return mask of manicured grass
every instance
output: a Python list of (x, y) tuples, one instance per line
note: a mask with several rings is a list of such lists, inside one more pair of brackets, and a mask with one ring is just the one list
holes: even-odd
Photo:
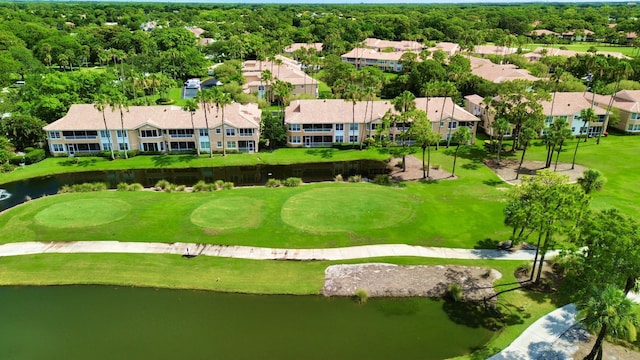
[(55, 204), (39, 212), (35, 217), (35, 222), (40, 225), (47, 227), (58, 228), (75, 228), (104, 225), (125, 218), (128, 214), (131, 208), (129, 204), (123, 201), (112, 199), (104, 199), (100, 201), (100, 206), (96, 206), (95, 200), (91, 198), (86, 199), (79, 199)]
[(264, 217), (263, 206), (264, 202), (254, 198), (238, 196), (231, 198), (221, 198), (212, 200), (201, 205), (191, 213), (191, 221), (196, 225), (208, 229), (223, 230), (241, 228), (253, 228), (259, 225)]
[[(365, 183), (327, 183), (308, 185), (295, 188), (271, 188), (257, 187), (218, 191), (213, 193), (115, 192), (80, 193), (64, 194), (38, 199), (4, 212), (0, 215), (0, 230), (3, 234), (0, 242), (102, 240), (169, 242), (187, 242), (274, 247), (305, 248), (335, 247), (387, 243), (403, 243), (430, 246), (444, 246), (468, 248), (493, 246), (493, 242), (508, 237), (508, 229), (495, 219), (500, 219), (504, 192), (483, 184), (493, 196), (473, 198), (475, 192), (460, 193), (447, 182), (438, 190), (438, 184), (412, 183), (403, 188), (391, 188)], [(83, 227), (81, 232), (71, 232), (54, 222), (57, 211), (66, 210), (67, 205), (91, 200), (96, 204), (115, 202), (124, 202), (131, 209), (125, 217), (117, 221)], [(330, 210), (336, 204), (333, 212), (326, 214), (321, 210)], [(41, 219), (49, 219), (55, 226)]]
[[(380, 229), (395, 225), (412, 217), (414, 211), (411, 199), (396, 189), (381, 187), (353, 187), (346, 192), (343, 187), (318, 188), (292, 196), (283, 204), (281, 214), (283, 221), (289, 225), (303, 231), (322, 232), (363, 232), (369, 229)], [(348, 218), (344, 218), (344, 214), (349, 214)]]
[(637, 55), (638, 50), (632, 47), (628, 46), (619, 46), (607, 44), (598, 43), (594, 42), (577, 42), (579, 43), (565, 44), (556, 44), (552, 45), (544, 44), (530, 44), (525, 47), (529, 48), (532, 51), (539, 47), (565, 48), (568, 50), (580, 52), (585, 52), (594, 45), (597, 49), (602, 52), (618, 52), (631, 57)]
[(169, 92), (169, 98), (174, 101), (171, 105), (179, 106), (183, 106), (186, 104), (186, 100), (182, 98), (182, 93), (183, 89), (181, 87), (179, 88), (171, 88)]
[(48, 158), (38, 163), (14, 170), (13, 172), (0, 174), (0, 184), (30, 178), (55, 174), (86, 171), (163, 168), (217, 167), (228, 166), (241, 166), (261, 164), (270, 164), (274, 165), (317, 162), (345, 161), (367, 159), (384, 161), (390, 157), (389, 152), (385, 149), (349, 150), (339, 150), (327, 148), (321, 149), (286, 148), (272, 151), (265, 150), (258, 153), (228, 154), (225, 158), (220, 154), (215, 154), (213, 158), (209, 158), (207, 154), (202, 154), (199, 158), (195, 155), (158, 155), (138, 156), (127, 159), (118, 159), (111, 161), (105, 158), (97, 157), (79, 157), (77, 164), (68, 158)]

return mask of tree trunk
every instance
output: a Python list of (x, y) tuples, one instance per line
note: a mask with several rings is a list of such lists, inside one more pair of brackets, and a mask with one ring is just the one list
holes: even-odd
[(637, 278), (629, 276), (631, 277), (627, 277), (625, 286), (624, 290), (625, 296), (634, 288), (636, 281), (636, 279)]
[(534, 280), (535, 268), (537, 261), (537, 259), (539, 254), (540, 244), (541, 246), (542, 233), (540, 229), (539, 233), (538, 238), (535, 255), (534, 256), (533, 265), (531, 271), (529, 282), (531, 282)]
[(423, 146), (422, 149), (422, 163), (423, 175), (423, 179), (426, 179), (427, 175), (426, 176), (425, 160), (425, 156), (426, 146)]
[(557, 171), (557, 167), (559, 159), (559, 156), (562, 149), (563, 143), (562, 141), (559, 146), (558, 150), (554, 167), (554, 171)]
[(519, 176), (522, 166), (525, 156), (528, 145), (528, 143), (525, 143), (520, 162), (517, 170), (515, 180), (519, 179)]
[(226, 156), (226, 145), (225, 136), (226, 130), (224, 126), (224, 108), (225, 106), (223, 104), (222, 109), (222, 120), (221, 118), (222, 124), (221, 123), (222, 132), (222, 143), (223, 153), (223, 157)]
[(551, 237), (551, 230), (547, 230), (544, 243), (542, 246), (542, 251), (540, 251), (540, 257), (539, 266), (537, 272), (537, 276), (535, 282), (537, 284), (538, 284), (542, 274), (542, 270), (544, 262), (544, 260), (549, 244)]
[(455, 171), (457, 159), (458, 153), (460, 146), (460, 144), (458, 144), (455, 151), (454, 158), (453, 166), (452, 171), (451, 177), (454, 177), (455, 175)]
[(593, 360), (595, 359), (597, 354), (601, 351), (602, 345), (602, 343), (606, 335), (607, 330), (607, 326), (605, 322), (600, 331), (592, 349), (590, 353), (586, 356), (585, 356), (583, 360)]

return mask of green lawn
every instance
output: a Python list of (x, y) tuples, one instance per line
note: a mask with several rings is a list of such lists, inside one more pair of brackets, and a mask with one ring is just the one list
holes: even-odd
[(586, 52), (589, 48), (593, 46), (597, 48), (601, 52), (618, 52), (631, 57), (638, 55), (638, 50), (632, 47), (628, 46), (619, 46), (615, 45), (605, 44), (594, 42), (577, 42), (579, 43), (565, 44), (556, 44), (552, 45), (544, 44), (529, 44), (525, 47), (532, 51), (539, 47), (565, 48), (568, 50), (580, 52)]
[(89, 171), (158, 168), (220, 167), (225, 166), (238, 166), (262, 164), (280, 165), (287, 164), (317, 162), (344, 161), (363, 159), (380, 160), (387, 160), (390, 155), (385, 149), (353, 150), (315, 149), (300, 149), (286, 148), (273, 151), (263, 151), (256, 153), (228, 154), (225, 158), (220, 154), (215, 154), (213, 158), (209, 158), (208, 154), (203, 154), (199, 157), (192, 155), (166, 155), (138, 156), (127, 159), (122, 158), (111, 161), (105, 158), (95, 157), (79, 157), (76, 164), (70, 158), (48, 158), (39, 163), (19, 168), (9, 173), (0, 173), (0, 184), (35, 177), (63, 173)]

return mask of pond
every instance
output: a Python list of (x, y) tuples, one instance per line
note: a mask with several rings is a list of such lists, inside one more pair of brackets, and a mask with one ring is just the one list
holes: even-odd
[(0, 346), (4, 358), (28, 359), (317, 359), (443, 359), (465, 354), (487, 342), (494, 333), (473, 321), (463, 324), (453, 322), (463, 318), (473, 318), (466, 306), (421, 298), (393, 299), (371, 299), (362, 305), (349, 298), (327, 298), (318, 296), (252, 295), (201, 291), (81, 285), (74, 286), (24, 287), (0, 287), (2, 302), (0, 309)]
[(352, 175), (360, 175), (364, 177), (373, 179), (377, 174), (385, 174), (389, 172), (384, 162), (367, 160), (314, 163), (283, 165), (228, 166), (224, 167), (180, 168), (164, 168), (94, 171), (61, 174), (13, 182), (0, 185), (0, 189), (11, 195), (0, 202), (0, 211), (4, 210), (24, 202), (26, 197), (37, 198), (46, 195), (56, 194), (61, 186), (89, 182), (107, 182), (111, 188), (116, 188), (117, 184), (122, 182), (133, 183), (140, 183), (147, 187), (153, 186), (160, 180), (167, 180), (175, 184), (191, 186), (201, 180), (208, 182), (213, 182), (217, 180), (231, 181), (237, 186), (264, 185), (269, 178), (282, 179), (289, 177), (299, 177), (305, 182), (331, 181), (336, 175), (341, 174), (346, 178)]

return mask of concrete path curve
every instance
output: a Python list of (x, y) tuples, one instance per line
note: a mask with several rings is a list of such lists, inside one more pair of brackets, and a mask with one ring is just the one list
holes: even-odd
[[(300, 261), (327, 260), (342, 260), (381, 257), (408, 256), (435, 258), (462, 259), (530, 260), (532, 260), (536, 251), (531, 250), (506, 251), (487, 249), (462, 249), (418, 246), (402, 244), (388, 244), (318, 249), (291, 249), (242, 246), (200, 244), (192, 243), (158, 243), (136, 242), (100, 241), (78, 241), (76, 242), (19, 242), (0, 245), (0, 257), (34, 254), (51, 253), (124, 253), (157, 254), (198, 255), (261, 260), (296, 260)], [(548, 252), (548, 258), (555, 256), (557, 252)]]

